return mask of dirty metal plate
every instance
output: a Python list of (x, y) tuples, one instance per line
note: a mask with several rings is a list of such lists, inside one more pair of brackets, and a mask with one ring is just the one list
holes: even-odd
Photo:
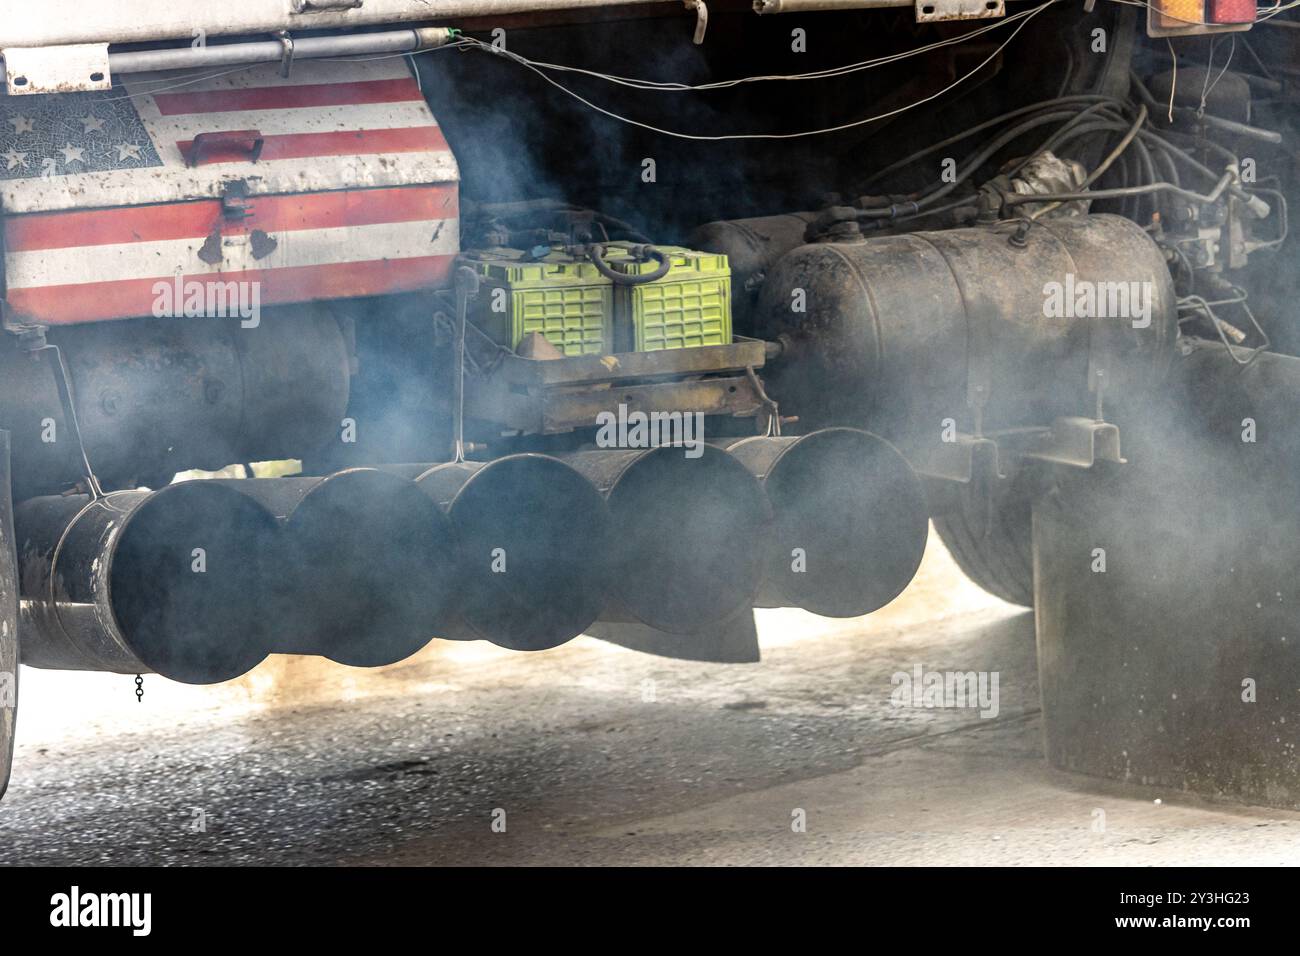
[(565, 389), (547, 389), (535, 394), (524, 393), (472, 378), (466, 380), (466, 410), (471, 417), (528, 434), (554, 434), (597, 426), (600, 413), (616, 412), (621, 403), (629, 413), (696, 413), (737, 417), (755, 417), (765, 407), (746, 377), (722, 377), (689, 382), (671, 382), (623, 387), (618, 389), (600, 386)]
[(534, 360), (510, 356), (498, 372), (513, 384), (528, 387), (545, 387), (631, 380), (640, 380), (716, 373), (763, 367), (765, 360), (765, 345), (759, 340), (743, 340), (732, 344), (643, 352), (579, 356), (547, 360)]
[(0, 798), (4, 793), (11, 775), (17, 700), (18, 665), (18, 580), (9, 469), (9, 432), (0, 431)]
[(625, 406), (628, 414), (639, 412), (647, 414), (658, 412), (748, 417), (756, 415), (764, 407), (745, 377), (723, 377), (690, 382), (675, 382), (635, 386), (612, 390), (606, 388), (553, 391), (544, 398), (543, 430), (549, 433), (596, 425), (600, 413), (613, 412), (620, 406)]
[(603, 356), (585, 356), (540, 363), (544, 366), (540, 371), (543, 383), (551, 385), (558, 384), (626, 380), (714, 373), (762, 367), (766, 358), (763, 342), (751, 340), (732, 344), (643, 352), (634, 352)]
[(304, 62), (286, 79), (275, 68), (256, 66), (196, 77), (187, 73), (130, 74), (110, 92), (74, 92), (55, 97), (0, 97), (0, 206), (6, 214), (3, 262), (6, 309), (24, 323), (48, 325), (153, 315), (229, 315), (228, 294), (257, 295), (259, 305), (418, 291), (445, 285), (459, 247), (458, 172), (453, 155), (404, 58), (350, 63)]
[[(244, 180), (251, 195), (293, 194), (354, 188), (395, 187), (459, 181), (457, 162), (404, 57), (344, 63), (314, 60), (297, 63), (287, 79), (274, 64), (232, 68), (215, 76), (188, 70), (120, 75), (112, 92), (70, 93), (61, 101), (37, 96), (0, 100), (0, 141), (22, 158), (0, 162), (0, 202), (8, 213), (18, 214), (221, 198), (230, 181)], [(264, 137), (259, 157), (231, 147), (192, 167), (188, 161), (195, 138), (202, 133), (227, 133), (252, 127)]]
[(916, 0), (916, 23), (1000, 17), (1005, 16), (1005, 5), (1003, 0)]
[(90, 43), (64, 46), (42, 47), (7, 47), (0, 49), (4, 62), (3, 74), (7, 94), (18, 95), (106, 90), (112, 87), (107, 43)]

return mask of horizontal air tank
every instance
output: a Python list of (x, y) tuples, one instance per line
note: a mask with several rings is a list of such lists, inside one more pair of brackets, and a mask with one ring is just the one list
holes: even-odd
[(1154, 384), (1172, 356), (1177, 327), (1175, 294), (1162, 251), (1135, 223), (1114, 215), (1092, 216), (811, 244), (788, 253), (769, 271), (760, 296), (757, 334), (785, 345), (780, 362), (767, 375), (770, 394), (809, 423), (857, 424), (896, 440), (917, 432), (937, 438), (947, 418), (964, 432), (1047, 425), (1059, 416), (1090, 414), (1096, 406), (1093, 388), (1100, 379), (1107, 402), (1132, 400)]
[[(268, 310), (256, 328), (243, 328), (239, 322), (210, 318), (145, 318), (50, 330), (48, 340), (60, 348), (69, 371), (78, 421), (91, 465), (106, 487), (161, 483), (187, 468), (218, 470), (232, 463), (306, 457), (337, 437), (350, 394), (350, 361), (345, 338), (336, 319), (320, 306), (297, 306)], [(0, 428), (12, 432), (13, 486), (17, 499), (62, 492), (84, 478), (74, 429), (64, 412), (58, 386), (58, 361), (53, 349), (26, 353), (10, 340), (0, 342)]]

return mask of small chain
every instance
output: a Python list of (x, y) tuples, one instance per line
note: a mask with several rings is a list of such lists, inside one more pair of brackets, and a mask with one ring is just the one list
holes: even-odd
[(143, 685), (143, 677), (137, 673), (135, 680), (136, 688), (135, 693), (138, 702), (141, 702), (144, 694)]

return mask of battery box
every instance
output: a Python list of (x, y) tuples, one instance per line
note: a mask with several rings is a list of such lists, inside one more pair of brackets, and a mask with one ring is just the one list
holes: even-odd
[[(731, 344), (732, 330), (729, 265), (726, 256), (670, 246), (655, 246), (670, 259), (669, 272), (658, 280), (636, 285), (614, 284), (587, 258), (556, 249), (540, 255), (514, 249), (498, 248), (469, 252), (461, 258), (480, 275), (480, 292), (472, 304), (470, 320), (493, 340), (514, 350), (529, 333), (540, 333), (566, 356), (636, 351), (650, 351)], [(631, 243), (611, 243), (605, 247), (605, 259), (611, 271), (641, 276), (659, 269), (658, 261), (633, 257)]]

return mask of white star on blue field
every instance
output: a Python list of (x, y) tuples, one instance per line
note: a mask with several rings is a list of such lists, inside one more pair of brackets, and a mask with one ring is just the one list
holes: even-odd
[(161, 166), (161, 161), (130, 99), (120, 88), (112, 91), (21, 96), (0, 96), (0, 179), (32, 178)]

